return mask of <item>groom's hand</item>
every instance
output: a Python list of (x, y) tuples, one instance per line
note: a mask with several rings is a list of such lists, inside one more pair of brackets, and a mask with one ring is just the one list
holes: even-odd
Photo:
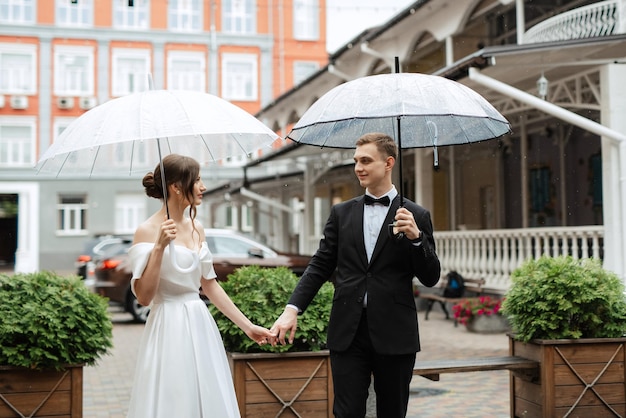
[(293, 343), (295, 337), (295, 333), (297, 329), (297, 311), (290, 307), (286, 307), (284, 311), (271, 328), (270, 332), (277, 337), (277, 339), (283, 346), (287, 343), (285, 339), (287, 337), (289, 344)]

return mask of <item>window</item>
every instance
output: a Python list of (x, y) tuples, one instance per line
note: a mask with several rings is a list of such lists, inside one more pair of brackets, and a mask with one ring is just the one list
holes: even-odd
[(146, 198), (141, 194), (120, 194), (116, 196), (115, 207), (115, 233), (120, 234), (133, 234), (139, 225), (145, 218), (146, 206)]
[(257, 56), (252, 54), (224, 54), (222, 58), (222, 97), (227, 100), (246, 101), (256, 101), (258, 97), (258, 91)]
[(62, 26), (85, 27), (89, 27), (93, 26), (93, 0), (56, 0), (56, 24)]
[(294, 0), (293, 7), (293, 23), (294, 25), (293, 30), (294, 38), (300, 40), (319, 40), (319, 7), (318, 0)]
[(35, 118), (31, 117), (0, 117), (0, 166), (7, 168), (12, 167), (25, 167), (32, 168), (35, 164), (36, 126)]
[(255, 0), (224, 0), (222, 4), (222, 32), (226, 33), (247, 34), (252, 34), (256, 32), (256, 19)]
[(36, 46), (29, 44), (6, 44), (0, 43), (0, 93), (5, 94), (36, 94), (37, 90), (36, 71)]
[(187, 32), (199, 32), (202, 28), (201, 15), (202, 17), (202, 5), (200, 0), (170, 0), (169, 2), (168, 17), (169, 29), (174, 31)]
[(0, 0), (0, 23), (23, 24), (35, 24), (35, 0)]
[(294, 64), (294, 81), (293, 79), (294, 86), (299, 84), (310, 76), (318, 70), (319, 66), (318, 62), (302, 61), (295, 61)]
[(148, 90), (148, 76), (150, 73), (150, 52), (147, 50), (114, 48), (113, 52), (112, 65), (113, 74), (112, 85), (112, 96), (117, 97), (137, 92)]
[(149, 0), (114, 0), (113, 12), (115, 28), (134, 29), (149, 29)]
[(206, 63), (205, 54), (201, 52), (189, 52), (175, 51), (168, 53), (167, 76), (167, 83), (168, 89), (177, 90), (190, 90), (206, 92)]
[(60, 195), (57, 207), (58, 218), (57, 221), (57, 234), (62, 235), (87, 235), (86, 224), (86, 218), (88, 206), (86, 203), (86, 196), (80, 196)]
[(95, 87), (94, 76), (94, 51), (92, 47), (64, 46), (56, 46), (54, 52), (54, 94), (58, 96), (89, 96), (94, 94)]

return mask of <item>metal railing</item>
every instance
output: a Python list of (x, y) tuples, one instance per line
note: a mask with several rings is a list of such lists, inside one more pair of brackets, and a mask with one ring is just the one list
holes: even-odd
[(626, 0), (608, 0), (571, 10), (548, 19), (530, 28), (523, 36), (523, 43), (526, 44), (596, 37), (626, 33)]
[(437, 253), (442, 265), (442, 275), (453, 269), (465, 277), (484, 278), (488, 289), (500, 292), (506, 291), (510, 284), (510, 273), (527, 259), (538, 258), (543, 255), (555, 256), (570, 255), (576, 258), (603, 258), (604, 226), (555, 227), (515, 229), (461, 231), (435, 231)]

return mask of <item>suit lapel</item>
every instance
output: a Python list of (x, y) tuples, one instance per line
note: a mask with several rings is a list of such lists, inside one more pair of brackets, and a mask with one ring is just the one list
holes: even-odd
[(370, 265), (382, 251), (385, 246), (389, 240), (388, 225), (394, 221), (396, 211), (399, 207), (399, 195), (392, 201), (380, 231), (379, 232), (378, 238), (370, 260)]
[(354, 242), (356, 243), (356, 249), (359, 257), (363, 265), (367, 265), (367, 254), (365, 246), (364, 237), (363, 225), (364, 203), (364, 198), (362, 197), (356, 201), (352, 209), (351, 218), (351, 227), (354, 238)]

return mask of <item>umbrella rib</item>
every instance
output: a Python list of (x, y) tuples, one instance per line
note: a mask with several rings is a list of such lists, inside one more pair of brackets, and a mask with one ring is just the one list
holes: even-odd
[(199, 135), (212, 161), (215, 161), (215, 157), (208, 144), (208, 143), (203, 134), (201, 134)]
[(96, 149), (95, 156), (94, 156), (89, 175), (89, 177), (91, 177), (95, 168), (96, 161), (100, 151), (100, 147), (98, 146)]

